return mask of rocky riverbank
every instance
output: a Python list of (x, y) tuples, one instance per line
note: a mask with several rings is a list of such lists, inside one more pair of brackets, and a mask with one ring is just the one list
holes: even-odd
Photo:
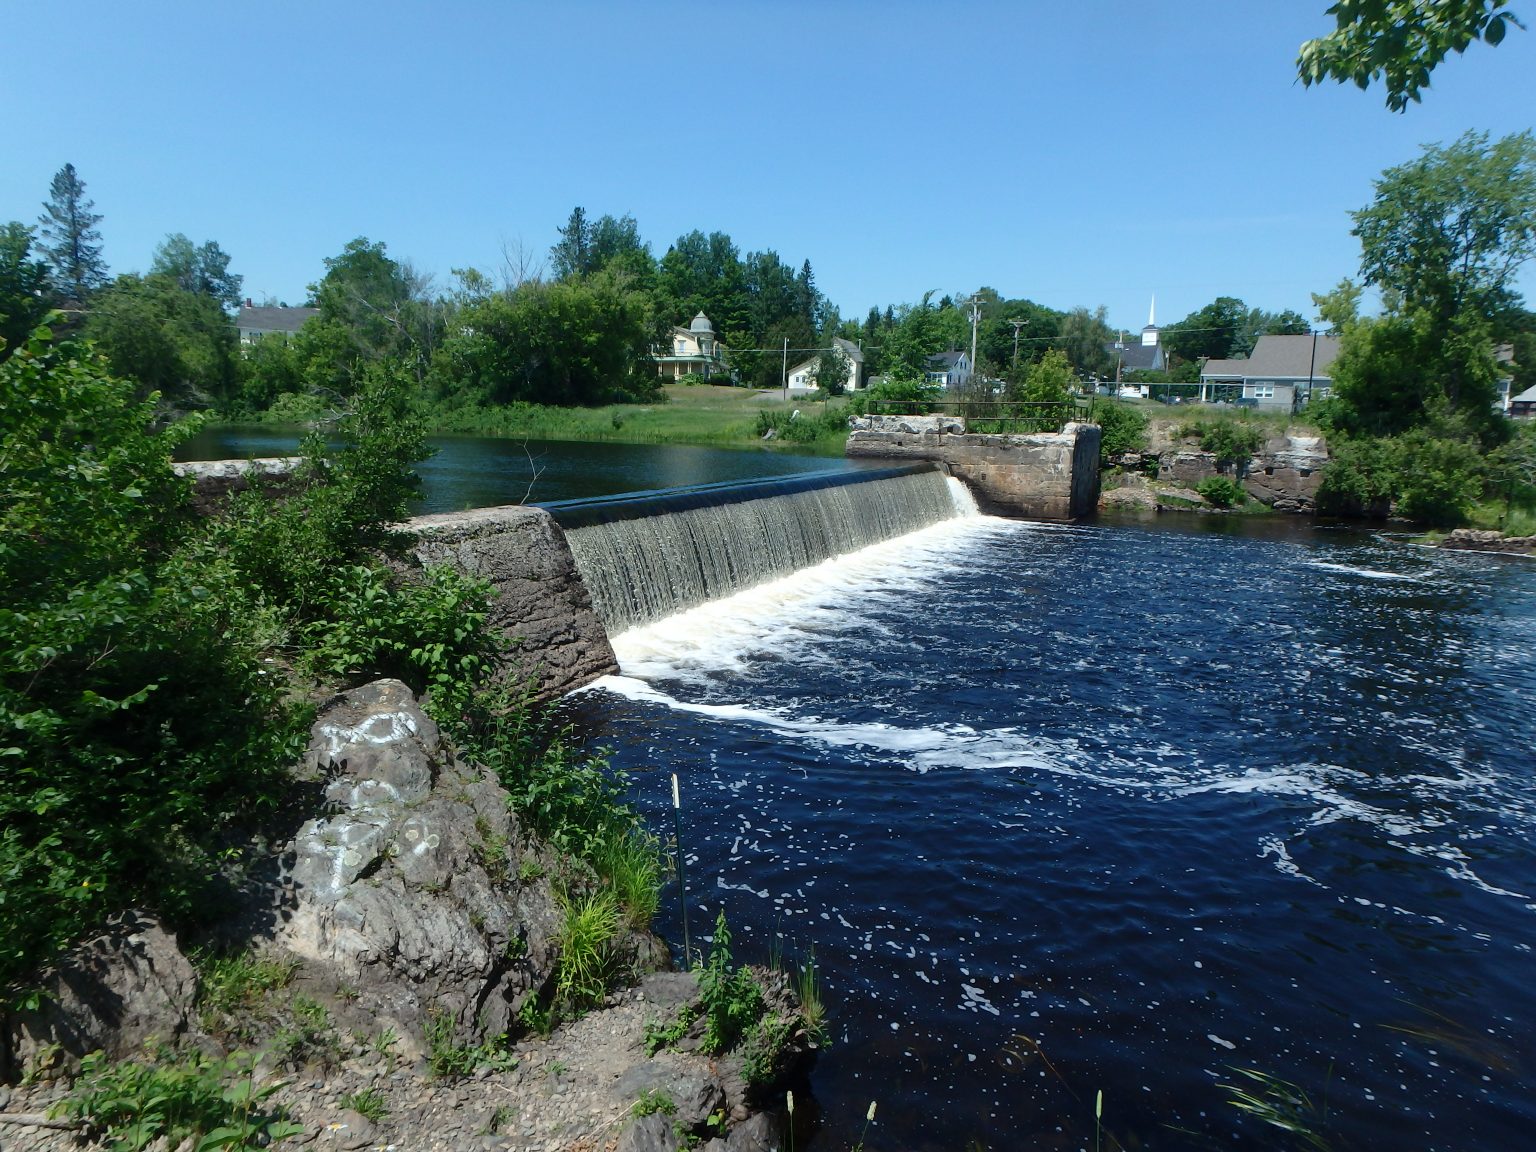
[[(784, 974), (752, 969), (765, 1027), (710, 1055), (703, 1050), (707, 1011), (694, 973), (666, 973), (667, 950), (642, 927), (620, 926), (595, 954), (614, 990), (584, 1013), (560, 1002), (572, 942), (569, 915), (594, 881), (520, 825), (496, 777), (454, 755), (403, 683), (385, 680), (342, 694), (323, 706), (295, 775), (291, 811), (273, 824), (288, 831), (246, 847), (229, 871), (229, 904), (216, 922), (198, 926), (200, 952), (192, 954), (154, 918), (131, 912), (44, 974), (36, 1005), (7, 1017), (4, 1041), (12, 1087), (0, 1089), (0, 1146), (9, 1152), (88, 1147), (100, 1131), (45, 1118), (66, 1097), (87, 1053), (138, 1061), (162, 1045), (161, 1063), (185, 1063), (190, 1052), (218, 1061), (236, 1049), (253, 1054), (253, 1084), (281, 1084), (271, 1097), (300, 1128), (286, 1144), (345, 1149), (674, 1149), (692, 1139), (721, 1152), (775, 1147), (783, 1086), (802, 1072), (816, 1045)], [(664, 1048), (646, 1034), (676, 1023)]]

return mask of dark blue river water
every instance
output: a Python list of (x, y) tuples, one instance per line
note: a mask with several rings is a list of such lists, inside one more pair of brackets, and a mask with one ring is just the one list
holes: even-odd
[[(1506, 1149), (1532, 1146), (1536, 1114), (1530, 1090), (1536, 1016), (1536, 787), (1530, 718), (1536, 675), (1536, 567), (1300, 524), (1211, 520), (1063, 528), (974, 517), (939, 526), (617, 639), (623, 674), (571, 699), (580, 720), (611, 746), (661, 830), (670, 831), (669, 772), (681, 776), (689, 915), (696, 945), (724, 906), (745, 959), (816, 954), (834, 1042), (810, 1079), (823, 1126), (795, 1145), (842, 1150), (858, 1140), (870, 1100), (880, 1104), (867, 1148), (1313, 1148), (1233, 1104), (1240, 1088), (1342, 1149)], [(674, 890), (661, 928), (681, 940)], [(1306, 1093), (1288, 1105), (1283, 1080)]]

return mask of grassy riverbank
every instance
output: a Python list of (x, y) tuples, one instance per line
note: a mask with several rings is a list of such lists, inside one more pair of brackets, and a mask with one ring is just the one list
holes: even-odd
[[(429, 431), (546, 440), (748, 447), (761, 445), (764, 418), (780, 423), (798, 409), (807, 418), (820, 415), (823, 410), (841, 411), (846, 402), (838, 400), (823, 403), (802, 399), (784, 401), (781, 392), (763, 392), (744, 388), (707, 385), (667, 385), (665, 402), (646, 404), (619, 404), (593, 408), (570, 408), (523, 404), (492, 408), (428, 409), (422, 414)], [(796, 450), (840, 454), (846, 435), (822, 429), (816, 440), (794, 443)]]

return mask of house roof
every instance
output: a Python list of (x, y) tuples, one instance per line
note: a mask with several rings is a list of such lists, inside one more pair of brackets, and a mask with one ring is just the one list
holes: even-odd
[(803, 370), (807, 370), (816, 366), (819, 362), (819, 357), (814, 357), (792, 365), (787, 370), (787, 375), (794, 376)]
[(1118, 346), (1114, 343), (1109, 343), (1104, 346), (1106, 351), (1119, 357), (1124, 370), (1151, 370), (1158, 362), (1161, 349), (1158, 345), (1126, 344)]
[(856, 364), (861, 364), (865, 361), (862, 350), (857, 344), (840, 337), (833, 337), (833, 345), (838, 348), (852, 361)]
[(1302, 379), (1329, 376), (1329, 368), (1338, 355), (1340, 342), (1337, 336), (1300, 334), (1296, 335), (1261, 335), (1250, 357), (1246, 359), (1210, 360), (1201, 368), (1202, 377), (1220, 376), (1250, 378), (1283, 377)]
[(266, 332), (297, 332), (309, 319), (318, 314), (319, 308), (297, 307), (241, 307), (237, 319), (237, 329)]
[(1531, 403), (1536, 404), (1536, 386), (1532, 386), (1516, 396), (1511, 397), (1510, 403)]
[(953, 350), (933, 355), (928, 358), (929, 365), (936, 369), (948, 369), (957, 367), (962, 359), (968, 360), (967, 354), (961, 351)]

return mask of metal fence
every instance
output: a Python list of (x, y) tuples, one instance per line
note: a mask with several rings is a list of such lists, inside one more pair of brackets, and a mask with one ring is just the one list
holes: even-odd
[(918, 401), (868, 400), (868, 415), (906, 416), (911, 415), (941, 415), (961, 417), (965, 420), (967, 431), (977, 433), (1012, 433), (1021, 434), (1058, 431), (1071, 421), (1091, 422), (1094, 406), (1094, 398), (1079, 398), (1061, 403), (1027, 403), (990, 400), (952, 400)]

